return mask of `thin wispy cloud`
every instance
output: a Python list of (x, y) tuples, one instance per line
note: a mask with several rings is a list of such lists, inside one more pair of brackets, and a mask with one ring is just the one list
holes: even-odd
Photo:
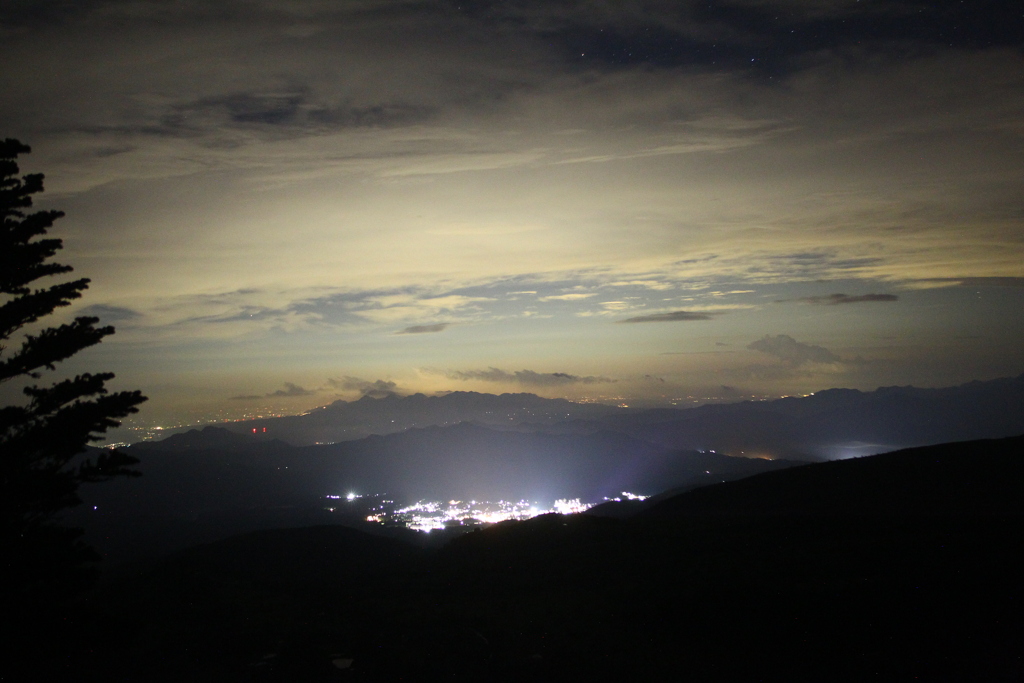
[(596, 296), (596, 293), (569, 293), (567, 294), (555, 295), (540, 297), (537, 300), (545, 302), (556, 301), (577, 301)]
[(960, 286), (969, 287), (1024, 287), (1024, 277), (973, 277), (971, 278), (964, 278), (959, 281)]

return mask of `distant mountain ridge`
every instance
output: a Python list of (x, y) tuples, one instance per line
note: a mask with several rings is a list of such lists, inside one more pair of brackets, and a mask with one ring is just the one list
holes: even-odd
[(635, 424), (622, 431), (650, 442), (676, 448), (713, 448), (737, 455), (763, 454), (775, 457), (806, 457), (831, 460), (946, 442), (1015, 436), (1024, 432), (1024, 375), (945, 388), (883, 387), (872, 392), (844, 389), (833, 389), (798, 398), (792, 397), (762, 403), (752, 402), (724, 405), (708, 405), (688, 410), (676, 420), (647, 424)]
[(548, 399), (525, 393), (495, 395), (458, 391), (441, 396), (426, 395), (367, 397), (351, 402), (339, 401), (298, 416), (224, 423), (219, 427), (254, 440), (278, 439), (294, 445), (330, 444), (432, 426), (449, 426), (464, 422), (505, 431), (576, 435), (618, 432), (660, 448), (680, 450), (714, 450), (738, 456), (830, 460), (944, 442), (1012, 436), (1024, 431), (1024, 375), (943, 388), (884, 387), (868, 392), (851, 389), (829, 389), (803, 397), (790, 397), (769, 401), (749, 401), (732, 404), (710, 404), (692, 408), (639, 410), (598, 404), (580, 404), (561, 399)]
[(357, 440), (372, 435), (383, 435), (414, 428), (451, 425), (466, 422), (495, 427), (507, 427), (525, 423), (547, 424), (576, 419), (590, 420), (599, 419), (624, 410), (610, 405), (574, 403), (564, 399), (547, 399), (529, 393), (503, 394), (499, 395), (459, 391), (437, 396), (427, 396), (421, 393), (401, 397), (393, 392), (378, 398), (366, 396), (354, 401), (339, 400), (301, 415), (224, 423), (217, 425), (238, 434), (255, 434), (259, 438), (277, 438), (298, 446)]

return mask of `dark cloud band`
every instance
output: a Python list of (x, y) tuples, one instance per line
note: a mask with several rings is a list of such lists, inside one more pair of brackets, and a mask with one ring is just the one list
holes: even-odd
[(835, 305), (876, 302), (892, 302), (900, 300), (897, 295), (887, 294), (872, 294), (856, 295), (852, 296), (840, 293), (830, 295), (805, 297), (796, 300), (796, 301), (818, 305)]
[(438, 323), (437, 324), (410, 326), (396, 333), (400, 335), (411, 334), (415, 334), (436, 333), (444, 331), (450, 324), (448, 323)]
[(625, 319), (616, 322), (623, 323), (638, 323), (671, 322), (709, 320), (713, 319), (713, 314), (707, 313), (683, 311), (674, 311), (669, 313), (640, 316)]

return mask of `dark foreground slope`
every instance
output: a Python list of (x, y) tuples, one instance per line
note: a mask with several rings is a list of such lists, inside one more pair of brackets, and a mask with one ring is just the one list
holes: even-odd
[[(630, 519), (551, 515), (463, 535), (436, 552), (388, 539), (370, 539), (355, 531), (326, 527), (260, 532), (180, 553), (152, 566), (113, 576), (63, 621), (75, 635), (38, 668), (106, 680), (199, 681), (398, 681), (576, 681), (680, 679), (695, 681), (1021, 680), (1024, 675), (1024, 586), (1024, 479), (1021, 475), (1024, 438), (947, 445), (781, 471), (682, 494)], [(331, 660), (354, 660), (350, 669), (336, 669)]]
[(719, 514), (738, 515), (802, 515), (914, 517), (919, 516), (970, 517), (1020, 514), (1024, 508), (1024, 436), (1006, 439), (953, 443), (911, 449), (869, 457), (823, 463), (782, 472), (768, 472), (735, 482), (707, 487), (663, 501), (642, 514), (648, 517)]

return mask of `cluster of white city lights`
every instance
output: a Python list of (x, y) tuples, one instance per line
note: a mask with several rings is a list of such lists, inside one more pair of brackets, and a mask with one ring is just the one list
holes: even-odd
[(640, 495), (624, 491), (621, 493), (621, 497), (617, 497), (611, 498), (605, 497), (604, 500), (609, 501), (620, 502), (625, 499), (631, 501), (635, 500), (638, 501), (642, 501), (650, 498), (650, 496)]
[(583, 512), (593, 505), (581, 503), (580, 499), (575, 498), (573, 499), (559, 499), (554, 502), (552, 511), (561, 514), (574, 514)]
[(465, 501), (451, 500), (446, 503), (423, 501), (398, 509), (390, 516), (392, 521), (414, 530), (427, 532), (438, 529), (491, 524), (512, 519), (526, 519), (550, 511), (539, 508), (537, 504), (524, 500), (514, 502), (501, 500), (493, 503), (488, 501)]
[[(522, 499), (514, 502), (502, 500), (496, 502), (472, 500), (468, 501), (452, 500), (445, 502), (421, 500), (413, 504), (395, 508), (394, 501), (384, 500), (378, 496), (364, 496), (349, 492), (346, 496), (328, 495), (326, 499), (335, 500), (345, 498), (350, 502), (362, 498), (378, 499), (365, 518), (368, 522), (399, 525), (418, 531), (429, 532), (433, 530), (482, 526), (510, 520), (523, 520), (549, 513), (574, 514), (586, 511), (594, 505), (582, 502), (579, 498), (556, 500), (549, 509), (540, 504)], [(647, 496), (623, 492), (621, 497), (606, 500), (645, 500)], [(326, 508), (332, 512), (336, 508)]]

